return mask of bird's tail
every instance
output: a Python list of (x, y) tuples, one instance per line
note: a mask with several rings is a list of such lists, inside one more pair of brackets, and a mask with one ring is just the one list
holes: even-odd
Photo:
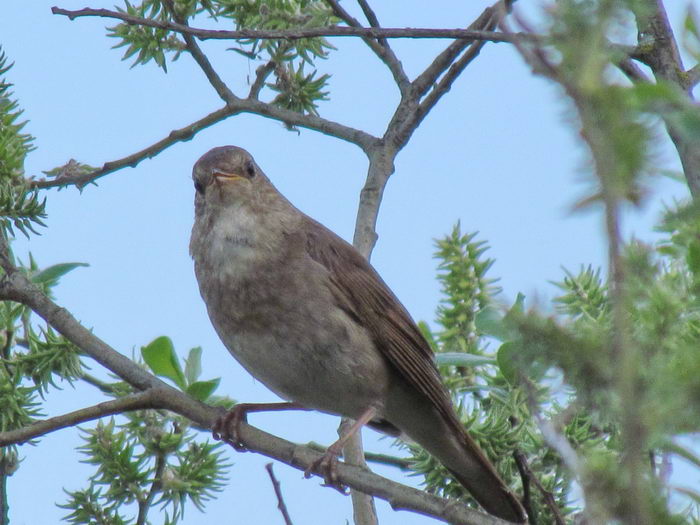
[(405, 393), (401, 396), (392, 397), (393, 403), (407, 404), (403, 407), (393, 406), (388, 412), (390, 422), (400, 429), (409, 438), (422, 446), (442, 463), (487, 512), (502, 519), (516, 523), (526, 523), (526, 516), (522, 505), (502, 480), (492, 465), (455, 416), (449, 420), (428, 401)]

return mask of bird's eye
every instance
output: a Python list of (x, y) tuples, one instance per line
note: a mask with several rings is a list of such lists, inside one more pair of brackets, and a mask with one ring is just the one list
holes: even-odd
[(254, 164), (250, 161), (248, 161), (245, 167), (247, 175), (250, 179), (254, 177), (256, 173)]
[(194, 185), (196, 190), (200, 195), (204, 195), (205, 189), (205, 187), (199, 181), (195, 181)]

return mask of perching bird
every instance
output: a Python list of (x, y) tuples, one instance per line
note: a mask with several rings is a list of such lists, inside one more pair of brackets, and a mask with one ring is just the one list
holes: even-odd
[(434, 363), (432, 350), (403, 306), (362, 255), (355, 248), (294, 207), (271, 183), (249, 153), (239, 147), (223, 146), (209, 151), (194, 164), (195, 217), (190, 246), (200, 290), (217, 333), (230, 352), (249, 372), (279, 396), (304, 407), (351, 418), (393, 434), (407, 436), (436, 457), (490, 514), (518, 523), (525, 521), (523, 509), (460, 423)]

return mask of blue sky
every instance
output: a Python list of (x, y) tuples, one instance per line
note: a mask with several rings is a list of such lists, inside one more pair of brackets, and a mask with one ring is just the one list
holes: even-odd
[[(605, 257), (600, 210), (572, 214), (571, 205), (586, 192), (589, 174), (570, 111), (556, 88), (531, 73), (508, 44), (488, 45), (416, 132), (399, 156), (381, 208), (373, 264), (417, 320), (432, 321), (440, 297), (435, 275), (433, 239), (447, 234), (458, 219), (464, 231), (475, 231), (492, 246), (489, 255), (497, 260), (490, 275), (500, 278), (505, 303), (521, 292), (544, 303), (555, 293), (550, 281), (562, 278), (562, 267), (574, 270), (585, 264), (604, 265)], [(366, 158), (357, 147), (311, 131), (288, 132), (280, 123), (247, 114), (228, 120), (138, 166), (109, 175), (81, 193), (74, 189), (48, 192), (48, 229), (28, 242), (19, 238), (15, 252), (24, 259), (30, 250), (41, 266), (72, 260), (91, 264), (67, 276), (56, 290), (57, 300), (113, 347), (128, 354), (160, 335), (169, 335), (182, 355), (192, 346), (203, 346), (204, 377), (222, 376), (221, 392), (241, 401), (268, 401), (276, 398), (242, 370), (216, 338), (198, 293), (187, 248), (193, 215), (191, 169), (195, 159), (214, 146), (232, 144), (247, 148), (279, 189), (301, 209), (350, 241), (359, 194), (366, 174)], [(0, 25), (1, 45), (15, 65), (8, 77), (29, 121), (26, 130), (36, 136), (37, 150), (27, 159), (27, 175), (38, 175), (73, 158), (95, 166), (141, 149), (223, 105), (190, 58), (184, 55), (164, 73), (153, 65), (131, 69), (105, 35), (105, 19), (68, 19), (50, 14), (51, 2), (6, 2)], [(331, 74), (331, 101), (320, 104), (321, 116), (381, 135), (398, 96), (388, 71), (359, 40), (334, 39), (337, 50), (319, 69)], [(25, 460), (10, 482), (11, 519), (16, 525), (54, 523), (64, 513), (53, 505), (64, 501), (63, 488), (78, 489), (90, 471), (72, 450), (79, 442), (74, 429), (47, 436), (38, 448), (22, 448)], [(187, 511), (186, 523), (235, 522), (281, 523), (262, 456), (230, 452), (234, 465), (228, 487), (203, 515), (193, 508)], [(351, 518), (350, 500), (280, 464), (276, 468), (293, 520), (307, 524), (343, 523)], [(468, 25), (484, 6), (453, 0), (427, 5), (417, 0), (405, 1), (397, 8), (386, 2), (374, 2), (381, 22), (388, 27), (451, 27)], [(329, 443), (335, 439), (336, 418), (299, 413), (251, 416), (252, 423), (292, 440)], [(653, 197), (643, 209), (629, 212), (624, 231), (648, 240), (662, 201), (687, 195), (684, 186), (659, 178), (652, 182)], [(202, 45), (235, 93), (245, 93), (256, 67), (218, 42), (208, 42)], [(420, 72), (446, 41), (394, 41), (393, 45), (411, 77)], [(67, 387), (52, 398), (47, 410), (54, 415), (100, 401), (91, 389)], [(428, 523), (426, 518), (393, 511), (379, 504), (382, 524)], [(673, 152), (667, 145), (657, 153), (662, 168), (679, 169)], [(668, 2), (675, 27), (682, 23), (682, 2)], [(386, 448), (370, 430), (365, 432), (370, 449)], [(65, 0), (58, 5), (71, 9), (85, 7), (85, 0)], [(111, 8), (113, 3), (96, 1), (90, 6)], [(397, 479), (395, 471), (378, 469)]]

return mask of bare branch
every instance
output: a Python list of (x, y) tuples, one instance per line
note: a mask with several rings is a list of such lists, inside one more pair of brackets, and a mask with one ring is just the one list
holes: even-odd
[(697, 64), (686, 72), (686, 84), (685, 86), (687, 90), (692, 90), (700, 81), (700, 64)]
[[(545, 489), (545, 488), (530, 467), (524, 454), (516, 449), (513, 455), (519, 472), (523, 481), (523, 486), (531, 482), (535, 485), (542, 495), (548, 508), (549, 508), (554, 518), (554, 522), (558, 525), (565, 525), (565, 521), (557, 504), (551, 492)], [(532, 509), (528, 505), (528, 515), (530, 519), (530, 524), (535, 525), (535, 518), (532, 514)]]
[(643, 82), (644, 83), (648, 83), (652, 81), (644, 72), (634, 61), (629, 58), (624, 58), (617, 63), (617, 67), (626, 75), (629, 80), (635, 83)]
[[(235, 103), (238, 99), (218, 74), (213, 67), (207, 56), (205, 55), (192, 35), (188, 33), (183, 33), (182, 35), (186, 45), (187, 50), (202, 70), (210, 83), (222, 100), (228, 104)], [(166, 0), (164, 4), (167, 10), (180, 26), (187, 28), (188, 27), (187, 21), (183, 18), (178, 16), (171, 0)]]
[(258, 99), (260, 92), (264, 86), (266, 80), (269, 75), (276, 67), (276, 61), (271, 60), (256, 69), (256, 74), (254, 82), (252, 83), (247, 99)]
[(189, 140), (198, 132), (236, 113), (234, 109), (224, 107), (185, 127), (171, 131), (167, 136), (150, 146), (121, 159), (105, 163), (102, 167), (94, 171), (66, 177), (58, 177), (50, 180), (42, 179), (31, 182), (32, 186), (39, 188), (47, 188), (74, 185), (80, 188), (104, 176), (126, 167), (136, 167), (141, 161), (155, 156), (175, 143)]
[(155, 388), (98, 404), (58, 416), (39, 421), (25, 427), (0, 433), (0, 446), (5, 446), (11, 444), (20, 444), (55, 431), (99, 418), (124, 412), (148, 408), (158, 408), (158, 392)]
[(334, 26), (311, 28), (276, 30), (258, 30), (244, 29), (232, 31), (226, 30), (209, 30), (190, 27), (174, 22), (149, 19), (109, 10), (86, 8), (73, 11), (53, 6), (52, 13), (66, 16), (72, 20), (81, 17), (99, 17), (117, 19), (130, 24), (169, 30), (185, 35), (191, 35), (203, 40), (215, 39), (224, 40), (255, 39), (287, 39), (292, 40), (319, 37), (363, 37), (376, 39), (381, 38), (431, 38), (482, 40), (497, 42), (512, 42), (516, 39), (535, 40), (542, 37), (530, 34), (521, 34), (507, 35), (497, 32), (462, 29), (408, 28), (338, 27)]
[(379, 140), (365, 132), (312, 115), (305, 115), (281, 108), (255, 100), (235, 98), (235, 102), (211, 113), (205, 117), (185, 127), (171, 131), (166, 137), (146, 148), (115, 161), (106, 162), (102, 167), (94, 171), (67, 176), (60, 176), (53, 179), (44, 179), (34, 180), (29, 183), (34, 187), (43, 188), (60, 187), (74, 185), (80, 188), (104, 176), (126, 167), (134, 167), (144, 160), (155, 156), (175, 143), (189, 140), (198, 132), (233, 115), (246, 112), (259, 114), (279, 121), (317, 131), (351, 142), (366, 150)]
[[(637, 22), (639, 30), (640, 46), (639, 58), (651, 68), (657, 80), (662, 80), (668, 82), (682, 90), (690, 101), (694, 100), (692, 89), (698, 80), (691, 81), (690, 78), (698, 76), (698, 71), (694, 75), (686, 74), (676, 40), (664, 7), (662, 0), (646, 0), (646, 10), (640, 10), (641, 14), (637, 13)], [(688, 185), (692, 195), (696, 200), (700, 195), (700, 142), (689, 137), (672, 121), (665, 119), (667, 130), (672, 141), (678, 153)]]
[(292, 521), (283, 498), (281, 490), (280, 483), (274, 474), (273, 469), (273, 463), (269, 463), (265, 465), (265, 467), (271, 480), (273, 487), (278, 503), (278, 507), (284, 519), (285, 525), (293, 525)]
[[(398, 87), (402, 95), (410, 87), (410, 83), (401, 63), (396, 56), (384, 37), (376, 39), (366, 36), (362, 36), (363, 40), (368, 46), (387, 66), (391, 72)], [(336, 0), (325, 0), (331, 7), (335, 15), (342, 20), (352, 28), (358, 29), (364, 29), (361, 23), (347, 12), (343, 8)], [(371, 26), (376, 29), (380, 29), (378, 21), (372, 10), (366, 2), (360, 0), (360, 4)]]

